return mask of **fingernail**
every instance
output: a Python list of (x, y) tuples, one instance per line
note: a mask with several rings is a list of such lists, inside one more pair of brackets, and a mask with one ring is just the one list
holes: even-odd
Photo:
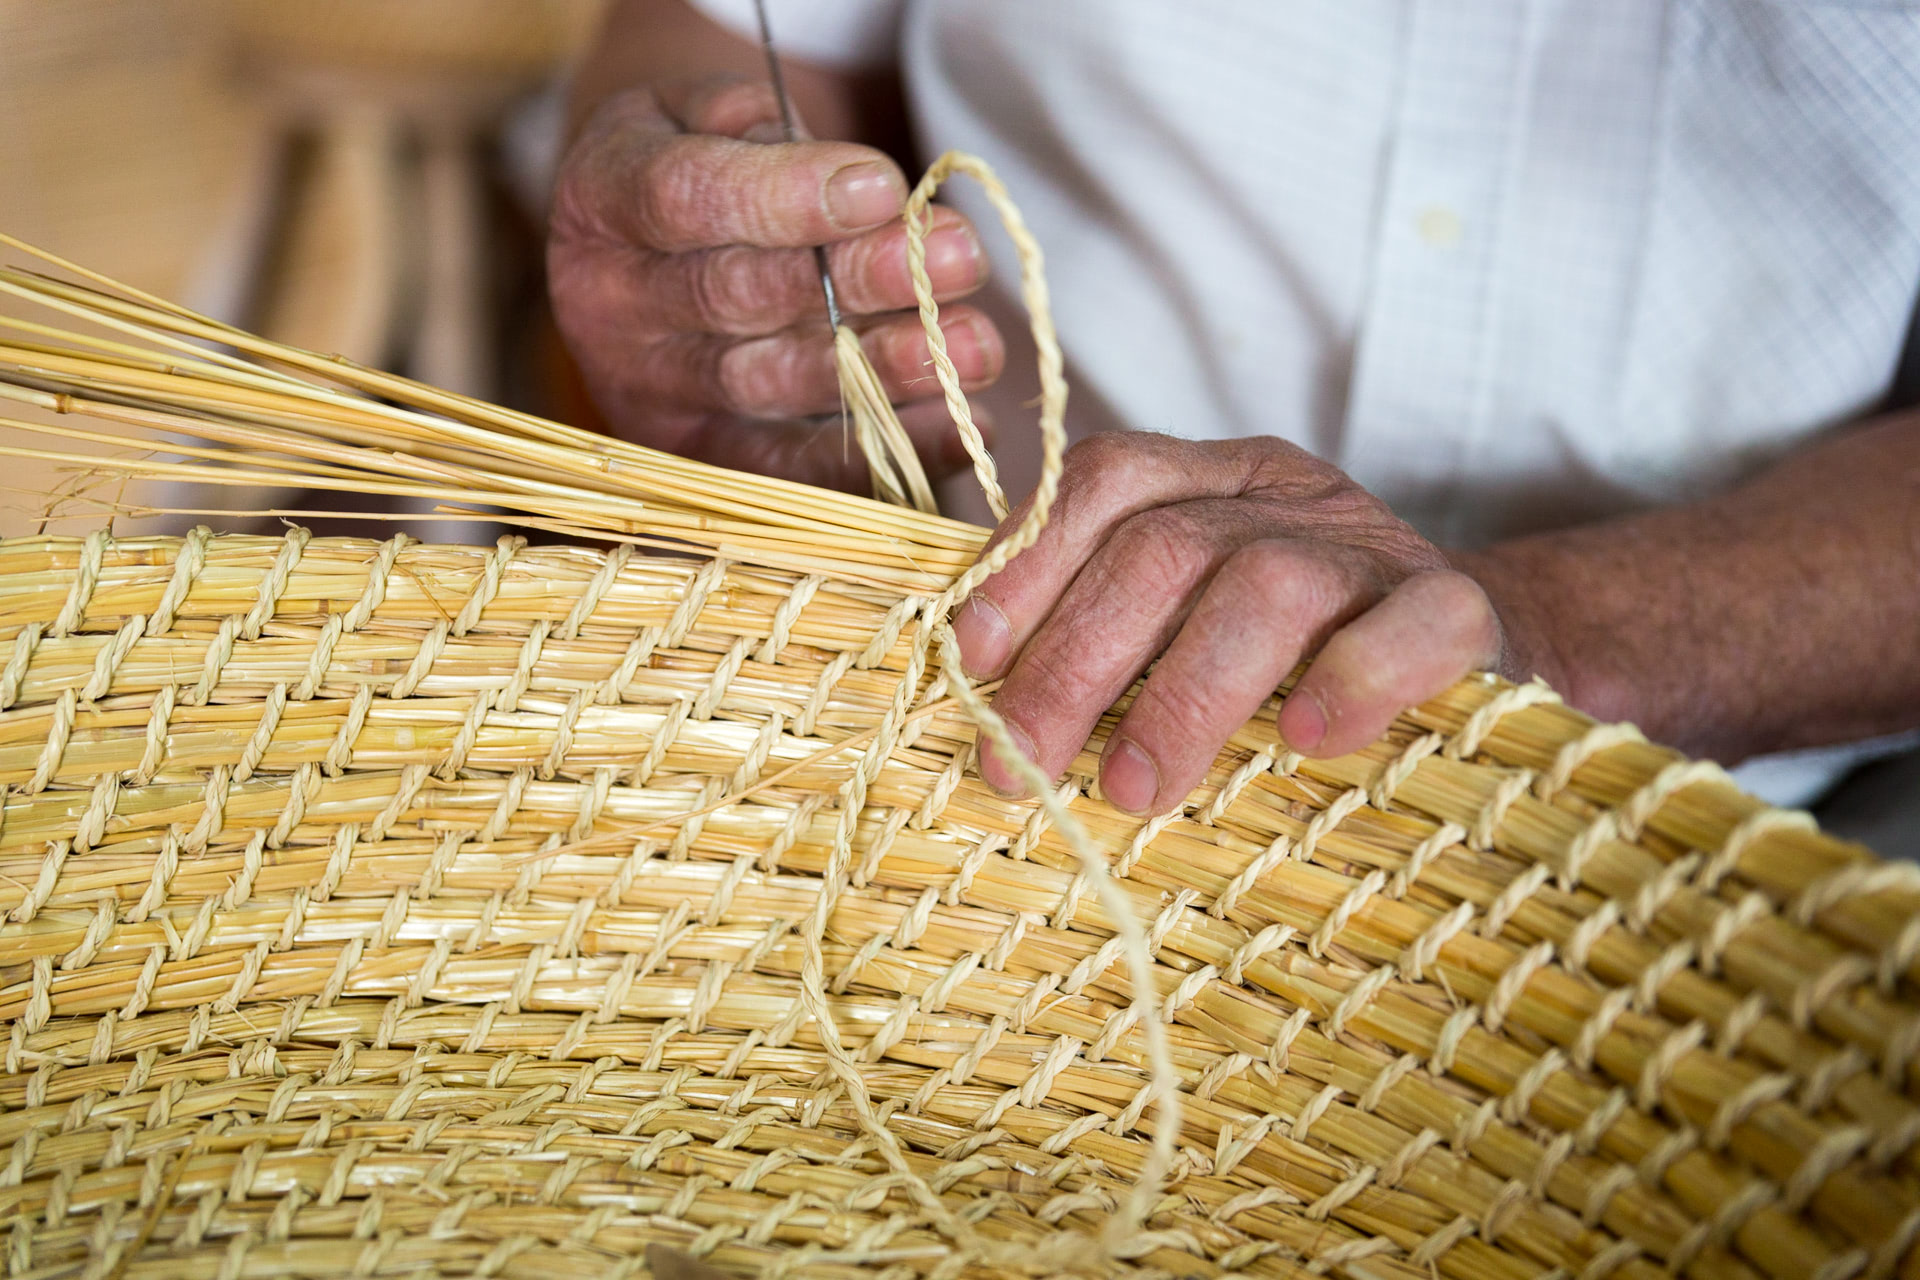
[(1109, 803), (1131, 814), (1143, 815), (1151, 808), (1160, 788), (1160, 776), (1152, 759), (1130, 739), (1120, 738), (1108, 752), (1102, 764), (1100, 779), (1102, 793)]
[(783, 126), (775, 121), (763, 121), (749, 127), (741, 136), (747, 141), (764, 144), (777, 144), (788, 140)]
[(963, 672), (974, 678), (989, 678), (998, 674), (1008, 657), (1011, 643), (1011, 627), (1004, 613), (988, 598), (975, 594), (965, 602), (954, 620), (954, 631), (961, 650)]
[(977, 282), (985, 264), (985, 255), (980, 243), (969, 226), (960, 225), (944, 227), (930, 235), (925, 242), (927, 271), (937, 287), (955, 288), (968, 286)]
[(828, 178), (825, 188), (825, 208), (830, 220), (843, 231), (875, 226), (895, 216), (900, 210), (902, 197), (894, 177), (886, 167), (873, 161), (843, 167)]
[(1289, 748), (1302, 753), (1308, 753), (1318, 748), (1325, 739), (1328, 723), (1324, 707), (1312, 690), (1296, 690), (1283, 704), (1280, 719), (1286, 723), (1280, 729)]
[[(1025, 797), (1027, 789), (1012, 769), (1001, 760), (999, 747), (988, 740), (984, 740), (980, 768), (981, 776), (996, 793), (1009, 798)], [(1016, 724), (1009, 720), (1005, 722), (1009, 735), (1024, 757), (1030, 761), (1036, 760), (1037, 753), (1030, 737)]]

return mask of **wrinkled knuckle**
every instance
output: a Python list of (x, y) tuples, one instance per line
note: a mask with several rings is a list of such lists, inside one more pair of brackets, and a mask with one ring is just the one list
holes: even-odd
[(709, 332), (727, 333), (751, 328), (766, 310), (773, 286), (762, 269), (763, 259), (752, 250), (739, 247), (728, 247), (704, 253), (694, 268), (690, 293), (693, 312), (702, 329)]
[(765, 339), (733, 344), (721, 355), (713, 372), (714, 399), (721, 407), (738, 414), (757, 417), (767, 415), (776, 403), (783, 373), (783, 364), (777, 352)]
[(1392, 514), (1385, 503), (1342, 473), (1322, 477), (1312, 496), (1325, 512), (1344, 527), (1377, 528), (1383, 538), (1394, 541), (1419, 540), (1417, 534)]
[(1380, 509), (1385, 519), (1378, 527), (1380, 549), (1389, 561), (1401, 567), (1402, 571), (1423, 574), (1447, 573), (1447, 560), (1444, 552), (1410, 526), (1401, 521), (1382, 505)]
[(1023, 703), (1041, 710), (1040, 716), (1030, 718), (1030, 722), (1041, 723), (1064, 714), (1086, 702), (1095, 692), (1084, 663), (1077, 660), (1071, 648), (1066, 646), (1037, 645), (1029, 648), (1021, 657), (1019, 676), (1027, 688)]
[(1156, 508), (1128, 518), (1115, 532), (1111, 540), (1115, 560), (1129, 580), (1142, 583), (1187, 583), (1201, 576), (1214, 560), (1213, 546), (1206, 530), (1193, 518), (1176, 508)]
[(1286, 439), (1276, 436), (1261, 436), (1234, 442), (1237, 448), (1245, 453), (1252, 464), (1295, 470), (1335, 470), (1332, 466), (1308, 450)]
[(1376, 602), (1385, 592), (1373, 583), (1355, 578), (1349, 568), (1319, 552), (1312, 544), (1290, 540), (1275, 540), (1255, 544), (1247, 549), (1248, 594), (1269, 617), (1284, 618), (1289, 628), (1304, 635), (1320, 634), (1325, 637), (1325, 628), (1342, 623)]
[(1072, 444), (1066, 455), (1066, 470), (1090, 477), (1105, 477), (1122, 471), (1136, 464), (1138, 449), (1136, 444), (1126, 433), (1114, 431), (1101, 431)]
[(1254, 602), (1295, 607), (1310, 603), (1321, 593), (1325, 577), (1317, 562), (1296, 544), (1285, 540), (1269, 539), (1249, 543), (1236, 550), (1223, 562), (1216, 579), (1226, 590)]
[(902, 255), (897, 238), (890, 236), (891, 229), (878, 233), (870, 233), (848, 240), (837, 241), (827, 247), (829, 269), (840, 305), (848, 311), (860, 313), (892, 310), (884, 281), (889, 265), (888, 254)]
[(1102, 431), (1087, 437), (1073, 445), (1067, 453), (1061, 481), (1061, 501), (1068, 503), (1128, 494), (1145, 487), (1160, 466), (1140, 440), (1130, 433), (1118, 431)]
[(697, 241), (698, 229), (713, 222), (717, 194), (698, 157), (699, 150), (712, 144), (704, 139), (680, 138), (665, 144), (642, 169), (631, 193), (641, 224), (651, 230), (656, 247), (670, 250), (688, 247)]
[(1133, 731), (1136, 737), (1148, 737), (1155, 743), (1177, 745), (1204, 742), (1209, 735), (1218, 732), (1215, 722), (1218, 718), (1210, 689), (1190, 679), (1174, 677), (1170, 674), (1149, 679), (1129, 720), (1138, 726)]
[(822, 242), (831, 236), (820, 224), (824, 216), (819, 173), (812, 165), (795, 161), (758, 168), (738, 198), (737, 215), (744, 232), (754, 243), (799, 245)]
[(1273, 436), (1236, 443), (1242, 464), (1247, 468), (1250, 490), (1275, 489), (1288, 492), (1337, 488), (1341, 482), (1352, 484), (1338, 468), (1291, 442)]

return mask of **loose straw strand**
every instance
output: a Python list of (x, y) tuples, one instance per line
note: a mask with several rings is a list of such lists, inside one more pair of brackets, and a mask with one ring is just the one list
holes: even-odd
[(926, 265), (925, 237), (931, 232), (930, 200), (941, 184), (955, 172), (965, 173), (980, 183), (1013, 242), (1021, 269), (1023, 295), (1038, 351), (1044, 396), (1052, 380), (1060, 383), (1061, 356), (1054, 334), (1040, 248), (1005, 188), (986, 162), (965, 152), (949, 151), (935, 161), (912, 193), (905, 210), (908, 265), (932, 363), (951, 418), (972, 461), (975, 474), (996, 519), (1006, 518), (1008, 506), (994, 459), (978, 429), (938, 321), (938, 309)]
[(842, 324), (834, 334), (834, 350), (837, 376), (844, 407), (858, 445), (869, 466), (877, 498), (932, 514), (939, 508), (912, 443), (855, 331)]

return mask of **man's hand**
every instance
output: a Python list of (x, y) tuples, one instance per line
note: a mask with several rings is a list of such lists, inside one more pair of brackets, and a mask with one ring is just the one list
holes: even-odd
[[(1070, 452), (1052, 516), (1036, 543), (972, 594), (955, 623), (969, 674), (1006, 680), (994, 703), (1032, 759), (1055, 777), (1067, 767), (1105, 710), (1156, 659), (1160, 661), (1107, 743), (1100, 776), (1106, 799), (1133, 813), (1163, 812), (1202, 780), (1218, 749), (1302, 659), (1317, 654), (1278, 714), (1281, 736), (1303, 755), (1330, 756), (1357, 750), (1377, 738), (1398, 713), (1502, 655), (1502, 629), (1486, 594), (1434, 547), (1341, 472), (1284, 441), (1261, 439), (1199, 444), (1156, 435), (1113, 433), (1088, 438)], [(1003, 790), (1019, 788), (1013, 774), (988, 752), (980, 765), (985, 780)], [(1024, 507), (1001, 527), (1017, 526)]]
[[(843, 448), (841, 433), (800, 419), (839, 410), (840, 402), (813, 246), (825, 245), (839, 301), (896, 403), (930, 475), (946, 474), (968, 462), (942, 405), (909, 281), (900, 211), (908, 188), (896, 165), (878, 150), (840, 141), (783, 142), (777, 104), (768, 85), (721, 78), (660, 90), (634, 89), (609, 98), (592, 114), (563, 162), (550, 219), (547, 266), (556, 317), (597, 402), (620, 435), (638, 443), (718, 463), (843, 488), (865, 487), (867, 466)], [(944, 302), (973, 293), (986, 277), (986, 256), (964, 217), (937, 208), (925, 250), (935, 296)], [(947, 306), (940, 321), (964, 385), (977, 389), (999, 373), (1004, 349), (992, 324), (974, 307)]]

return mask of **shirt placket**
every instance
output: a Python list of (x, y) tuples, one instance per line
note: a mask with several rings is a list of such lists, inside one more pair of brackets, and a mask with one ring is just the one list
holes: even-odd
[(1402, 50), (1401, 94), (1385, 158), (1368, 286), (1361, 308), (1339, 462), (1432, 537), (1448, 538), (1449, 495), (1469, 462), (1485, 410), (1500, 218), (1521, 124), (1531, 5), (1513, 0), (1409, 0)]

